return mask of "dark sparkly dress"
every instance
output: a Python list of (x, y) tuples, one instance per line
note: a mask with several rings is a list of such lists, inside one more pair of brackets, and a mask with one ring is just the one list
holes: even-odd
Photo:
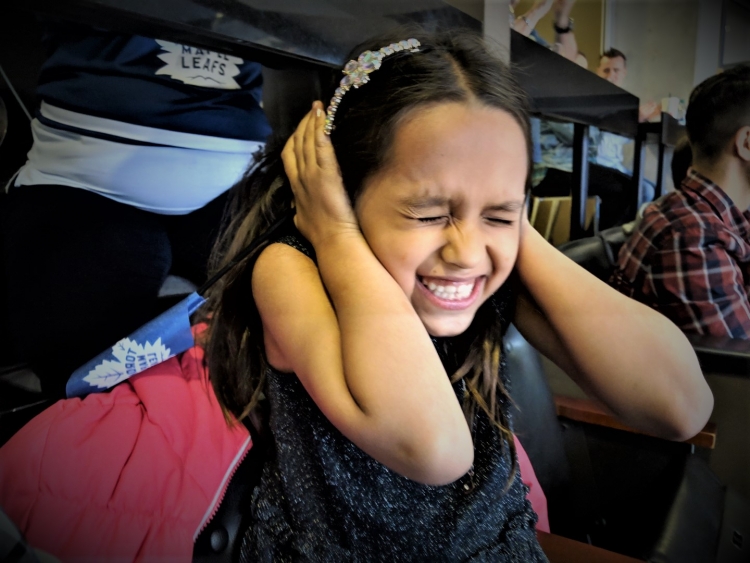
[[(428, 486), (414, 482), (392, 471), (365, 453), (339, 432), (320, 411), (295, 375), (268, 370), (265, 392), (269, 409), (270, 446), (260, 482), (253, 493), (250, 522), (242, 539), (240, 561), (244, 563), (259, 562), (464, 562), (547, 562), (535, 536), (536, 516), (526, 498), (527, 490), (517, 471), (509, 489), (505, 490), (512, 465), (508, 447), (481, 410), (475, 417), (473, 432), (475, 449), (474, 472), (447, 486)], [(288, 235), (278, 239), (313, 257), (311, 247), (298, 235)], [(444, 363), (453, 363), (446, 353), (445, 343), (435, 341)], [(462, 401), (465, 386), (462, 381), (453, 385), (457, 396)]]

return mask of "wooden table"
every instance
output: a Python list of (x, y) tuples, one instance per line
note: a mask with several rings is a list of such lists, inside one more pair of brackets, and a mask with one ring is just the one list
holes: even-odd
[(541, 546), (551, 563), (638, 563), (642, 560), (636, 559), (556, 535), (538, 531), (537, 535)]

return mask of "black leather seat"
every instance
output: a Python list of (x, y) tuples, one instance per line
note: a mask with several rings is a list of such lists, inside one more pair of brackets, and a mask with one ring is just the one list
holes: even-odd
[(557, 248), (575, 262), (600, 279), (606, 282), (612, 273), (616, 264), (619, 251), (633, 230), (636, 223), (632, 222), (622, 226), (613, 227), (600, 232), (597, 235), (567, 242)]
[(723, 563), (733, 561), (750, 561), (750, 506), (732, 491), (727, 489), (710, 470), (705, 460), (689, 445), (557, 418), (554, 400), (546, 380), (539, 354), (512, 325), (506, 337), (505, 350), (514, 402), (515, 431), (528, 455), (548, 502), (551, 532), (654, 563)]
[(8, 122), (8, 112), (2, 97), (0, 97), (0, 144), (1, 146), (7, 132)]

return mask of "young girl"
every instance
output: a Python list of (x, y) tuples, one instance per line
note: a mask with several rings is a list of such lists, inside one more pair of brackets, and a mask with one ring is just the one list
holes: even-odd
[(712, 410), (712, 398), (690, 345), (680, 331), (661, 315), (615, 292), (561, 255), (528, 225), (525, 212), (530, 146), (526, 99), (506, 67), (478, 37), (462, 33), (416, 35), (379, 37), (360, 47), (328, 109), (317, 101), (282, 150), (271, 148), (243, 186), (220, 253), (225, 264), (294, 207), (294, 221), (271, 239), (259, 255), (234, 269), (212, 293), (208, 355), (211, 380), (223, 408), (240, 419), (249, 414), (270, 444), (260, 484), (255, 489), (241, 548), (242, 561), (545, 561), (534, 532), (535, 519), (517, 472), (501, 339), (511, 320), (535, 347), (562, 367), (582, 388), (631, 426), (670, 439), (683, 440), (700, 431)]

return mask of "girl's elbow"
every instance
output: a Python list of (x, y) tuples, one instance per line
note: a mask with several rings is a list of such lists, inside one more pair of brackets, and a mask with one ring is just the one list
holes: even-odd
[(681, 401), (681, 407), (673, 412), (671, 424), (671, 434), (670, 438), (676, 441), (686, 441), (692, 438), (702, 431), (708, 421), (713, 410), (714, 398), (707, 384), (704, 381), (702, 387), (696, 392), (694, 397)]
[(417, 444), (408, 455), (410, 467), (406, 476), (413, 480), (426, 485), (439, 486), (450, 484), (467, 474), (472, 467), (474, 460), (474, 447), (470, 436), (465, 439), (452, 439), (442, 436), (437, 436), (432, 439)]
[(667, 379), (672, 382), (666, 396), (669, 406), (664, 412), (669, 413), (669, 421), (673, 435), (672, 439), (678, 441), (686, 441), (698, 434), (705, 426), (713, 410), (714, 402), (713, 395), (706, 381), (694, 350), (689, 344), (685, 335), (681, 333), (681, 337), (687, 345), (681, 352), (679, 360), (674, 361), (671, 365), (671, 373)]
[(683, 420), (679, 421), (672, 425), (668, 432), (665, 433), (664, 438), (677, 442), (685, 442), (691, 439), (701, 432), (705, 425), (708, 419), (701, 417), (687, 417)]

